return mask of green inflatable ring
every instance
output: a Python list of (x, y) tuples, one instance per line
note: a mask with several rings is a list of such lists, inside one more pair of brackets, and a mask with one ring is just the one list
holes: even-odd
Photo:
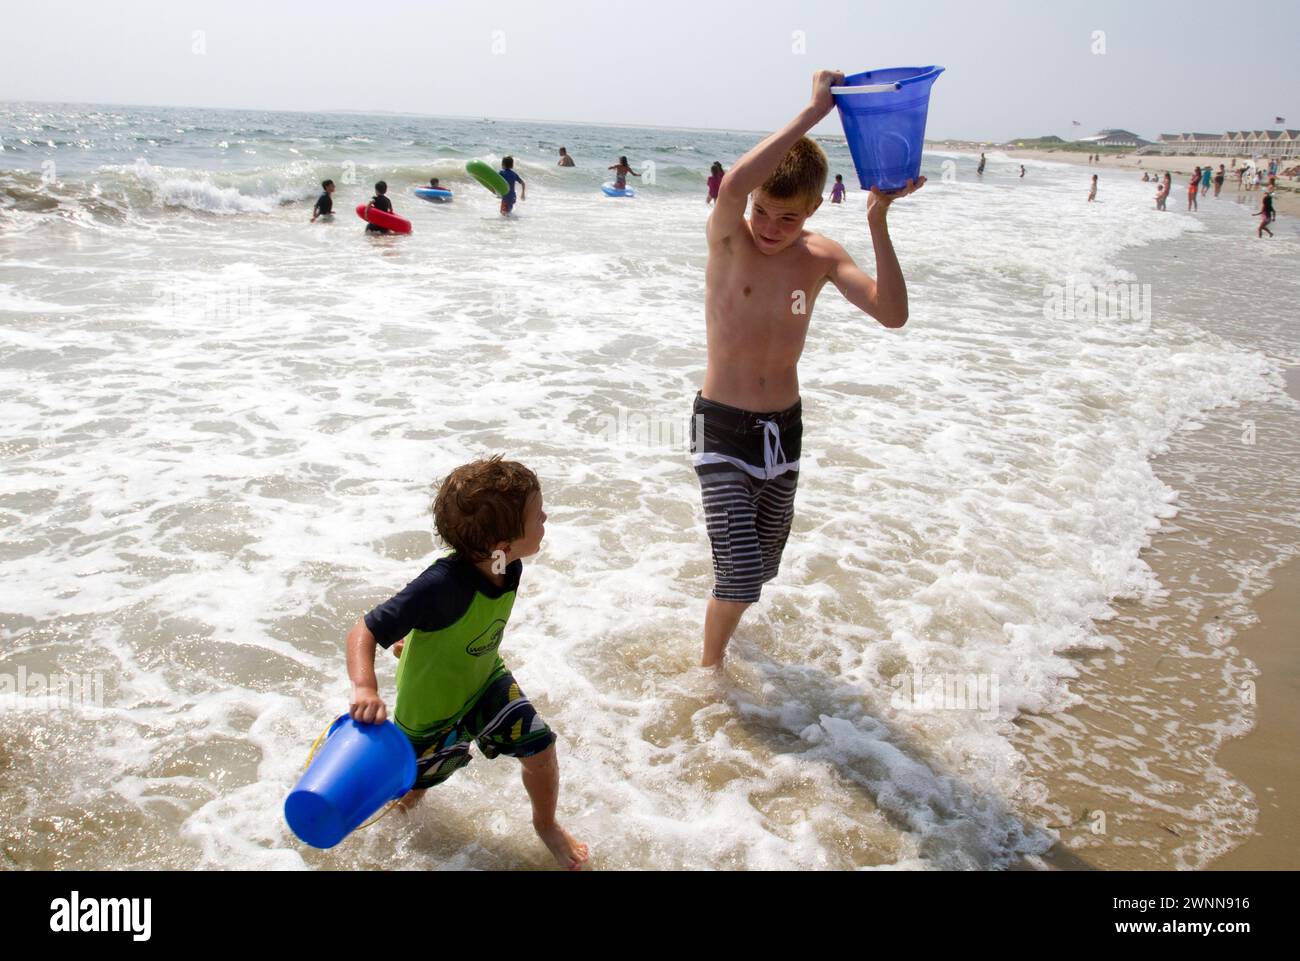
[(504, 196), (509, 193), (510, 187), (497, 171), (481, 160), (472, 160), (466, 164), (466, 171), (486, 188), (498, 196)]

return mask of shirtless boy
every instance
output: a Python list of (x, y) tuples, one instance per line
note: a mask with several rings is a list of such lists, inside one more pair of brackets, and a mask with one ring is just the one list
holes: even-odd
[(759, 599), (762, 585), (775, 577), (792, 522), (802, 431), (797, 368), (816, 297), (828, 280), (856, 307), (889, 328), (903, 327), (909, 315), (906, 286), (885, 221), (891, 202), (922, 187), (924, 177), (891, 194), (872, 189), (866, 214), (876, 258), (877, 281), (866, 274), (840, 245), (803, 227), (820, 205), (828, 167), (822, 148), (805, 136), (834, 106), (830, 87), (844, 81), (841, 73), (820, 70), (814, 77), (811, 101), (788, 125), (756, 146), (725, 174), (707, 227), (708, 255), (706, 278), (707, 365), (703, 386), (694, 403), (692, 451), (701, 486), (716, 582), (706, 611), (702, 665), (717, 665), (746, 608)]

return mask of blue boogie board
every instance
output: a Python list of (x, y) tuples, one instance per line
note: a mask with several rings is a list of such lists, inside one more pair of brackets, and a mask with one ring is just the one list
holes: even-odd
[(607, 182), (600, 187), (606, 196), (615, 197), (636, 197), (634, 189), (629, 187), (619, 188), (615, 187), (612, 182)]
[(422, 199), (435, 202), (439, 202), (451, 200), (453, 195), (451, 191), (438, 188), (422, 187), (420, 188), (415, 188), (413, 192), (418, 197)]

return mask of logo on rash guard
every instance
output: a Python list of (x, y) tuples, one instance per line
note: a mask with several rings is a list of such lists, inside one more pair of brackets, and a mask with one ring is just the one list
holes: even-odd
[(477, 657), (496, 651), (500, 645), (506, 621), (498, 618), (466, 647), (467, 654)]

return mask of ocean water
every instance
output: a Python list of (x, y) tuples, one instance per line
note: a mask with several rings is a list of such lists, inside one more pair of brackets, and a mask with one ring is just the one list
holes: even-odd
[[(440, 119), (55, 105), (0, 104), (0, 657), (0, 674), (99, 676), (103, 696), (70, 705), (31, 689), (0, 694), (0, 848), (9, 867), (545, 868), (514, 761), (477, 759), (407, 817), (391, 816), (327, 853), (303, 848), (285, 826), (280, 808), (318, 731), (347, 707), (343, 638), (355, 620), (437, 557), (428, 510), (434, 482), (457, 464), (494, 452), (524, 461), (540, 475), (549, 519), (543, 551), (528, 563), (502, 653), (560, 739), (562, 820), (605, 868), (985, 868), (1032, 864), (1062, 837), (1041, 792), (1053, 772), (1070, 777), (1071, 710), (1131, 711), (1128, 692), (1089, 688), (1080, 659), (1124, 648), (1108, 625), (1123, 605), (1158, 603), (1163, 587), (1142, 553), (1179, 499), (1152, 463), (1215, 411), (1271, 411), (1295, 424), (1282, 373), (1300, 357), (1291, 287), (1258, 280), (1296, 274), (1296, 229), (1260, 247), (1244, 212), (1227, 199), (1201, 217), (1153, 212), (1148, 185), (1102, 172), (1101, 204), (1086, 205), (1087, 172), (991, 156), (982, 181), (969, 155), (928, 154), (926, 188), (889, 214), (912, 305), (908, 327), (885, 331), (830, 290), (818, 302), (803, 360), (804, 470), (782, 573), (740, 628), (721, 676), (695, 668), (712, 565), (683, 433), (704, 369), (705, 178), (714, 159), (728, 167), (760, 134)], [(823, 206), (808, 225), (839, 241), (874, 274), (863, 192), (853, 188), (844, 207)], [(463, 173), (465, 160), (509, 154), (529, 186), (511, 219)], [(1149, 285), (1149, 315), (1107, 318), (1056, 308), (1058, 292)], [(369, 238), (351, 211), (381, 177), (414, 234)], [(1279, 500), (1241, 506), (1274, 561), (1285, 549), (1295, 505)], [(1161, 267), (1162, 263), (1239, 265), (1244, 284), (1189, 293)], [(655, 174), (632, 201), (606, 198), (597, 189), (620, 154)], [(333, 224), (307, 224), (321, 178), (338, 180)], [(409, 192), (436, 175), (457, 193), (452, 204), (426, 205)], [(1148, 740), (1156, 762), (1197, 764), (1175, 737)], [(833, 170), (855, 184), (844, 144), (825, 139)], [(1234, 692), (1226, 685), (1197, 696), (1226, 717)], [(1165, 852), (1166, 866), (1198, 866), (1206, 852)], [(380, 653), (380, 685), (391, 702), (394, 661)], [(1252, 337), (1221, 326), (1243, 316), (1247, 297)], [(580, 166), (552, 166), (562, 144)], [(1022, 732), (1058, 719), (1049, 736)]]

